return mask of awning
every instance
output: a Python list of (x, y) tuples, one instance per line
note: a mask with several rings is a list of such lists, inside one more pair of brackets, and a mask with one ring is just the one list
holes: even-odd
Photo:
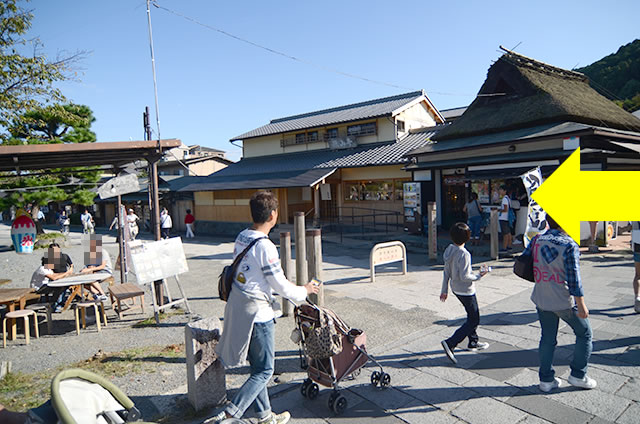
[(188, 191), (219, 191), (223, 190), (285, 188), (292, 187), (311, 187), (318, 183), (335, 172), (337, 168), (322, 168), (316, 169), (270, 173), (226, 176), (222, 176), (216, 177), (214, 174), (201, 183), (190, 184), (185, 187), (178, 190), (179, 192)]
[(612, 143), (621, 147), (640, 153), (640, 144), (611, 141), (611, 143)]

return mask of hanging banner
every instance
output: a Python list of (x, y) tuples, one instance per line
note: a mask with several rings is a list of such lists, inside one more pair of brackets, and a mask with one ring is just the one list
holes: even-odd
[(36, 233), (37, 233), (35, 224), (28, 213), (22, 209), (19, 209), (16, 214), (16, 217), (12, 224), (11, 231), (11, 236), (14, 247), (16, 253), (21, 254), (30, 254), (33, 252), (36, 239)]
[(526, 247), (534, 236), (546, 230), (547, 225), (546, 218), (546, 214), (542, 208), (532, 199), (532, 195), (543, 182), (541, 172), (539, 167), (535, 168), (520, 176), (526, 189), (529, 201), (526, 228), (523, 238), (524, 246)]

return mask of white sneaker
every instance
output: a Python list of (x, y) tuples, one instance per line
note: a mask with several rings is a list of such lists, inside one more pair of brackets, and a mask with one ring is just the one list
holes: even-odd
[(561, 384), (561, 380), (555, 376), (554, 381), (550, 382), (546, 382), (540, 381), (539, 386), (540, 390), (545, 393), (549, 392), (554, 389), (559, 387)]
[(585, 375), (582, 379), (579, 379), (570, 375), (568, 379), (568, 382), (572, 385), (576, 387), (578, 387), (586, 389), (592, 389), (596, 387), (597, 386), (597, 382), (593, 379)]
[(271, 415), (263, 419), (258, 421), (258, 424), (284, 424), (288, 423), (291, 417), (289, 412), (288, 411), (284, 411), (283, 413), (277, 414), (271, 413)]
[(467, 350), (472, 351), (484, 350), (488, 348), (489, 347), (489, 343), (485, 342), (476, 342), (478, 343), (468, 345)]
[(522, 243), (522, 242), (516, 239), (517, 240), (513, 240), (512, 244), (515, 245), (521, 245)]

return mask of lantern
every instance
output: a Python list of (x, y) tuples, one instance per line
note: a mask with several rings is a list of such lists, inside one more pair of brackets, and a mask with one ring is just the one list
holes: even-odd
[(36, 236), (36, 227), (34, 222), (24, 210), (18, 210), (16, 219), (13, 222), (11, 230), (11, 236), (16, 253), (21, 254), (29, 254), (33, 252)]

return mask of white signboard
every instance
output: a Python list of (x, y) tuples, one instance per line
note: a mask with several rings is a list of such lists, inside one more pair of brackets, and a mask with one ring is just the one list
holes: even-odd
[(321, 200), (332, 200), (331, 195), (331, 193), (330, 184), (320, 184), (320, 188)]
[(133, 267), (138, 283), (143, 284), (175, 276), (189, 271), (181, 240), (179, 237), (168, 239), (144, 243), (139, 240), (133, 241), (128, 243)]

